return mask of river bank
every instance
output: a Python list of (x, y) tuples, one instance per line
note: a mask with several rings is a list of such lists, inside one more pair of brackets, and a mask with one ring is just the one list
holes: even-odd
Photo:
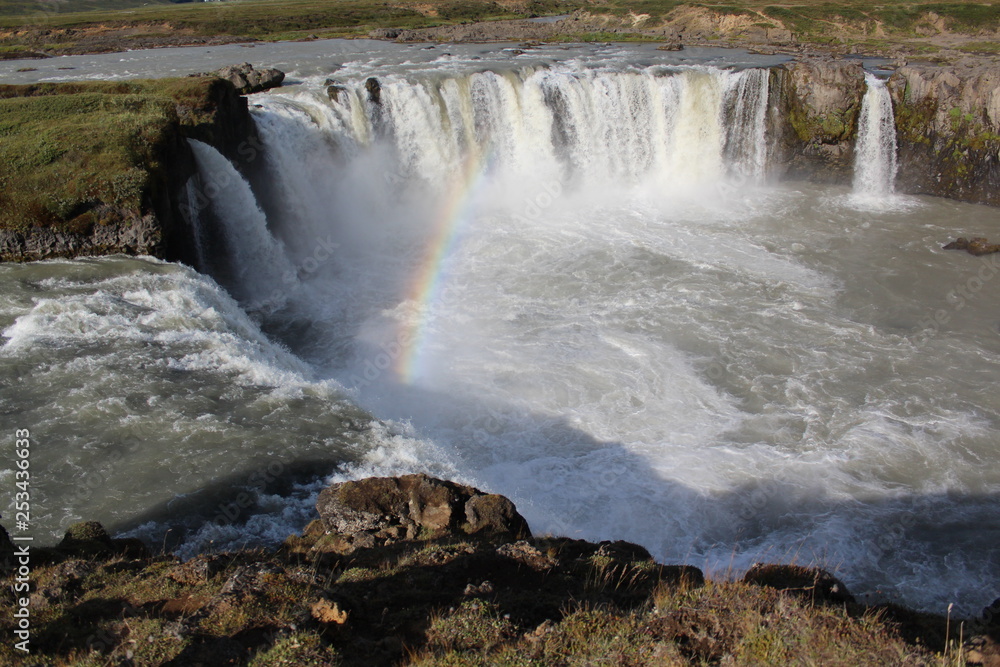
[[(332, 485), (318, 495), (317, 516), (301, 535), (289, 537), (280, 549), (204, 554), (184, 562), (167, 553), (155, 554), (136, 540), (114, 540), (95, 522), (73, 525), (57, 548), (31, 548), (31, 588), (19, 594), (30, 598), (30, 655), (51, 664), (218, 665), (439, 665), (572, 664), (581, 660), (613, 665), (781, 664), (924, 665), (995, 665), (1000, 659), (1000, 629), (990, 608), (977, 618), (961, 619), (913, 612), (896, 605), (858, 603), (837, 576), (802, 565), (758, 565), (733, 577), (708, 581), (697, 567), (658, 564), (643, 547), (620, 541), (595, 543), (555, 536), (534, 536), (509, 499), (419, 474), (393, 478), (372, 478)], [(2, 593), (8, 608), (15, 608), (13, 545), (2, 531), (0, 553), (8, 582)], [(0, 655), (12, 663), (20, 657), (9, 641), (4, 643)], [(4, 614), (0, 625), (12, 637), (16, 620)]]
[(10, 59), (111, 52), (172, 46), (218, 45), (243, 42), (368, 37), (406, 42), (653, 41), (675, 49), (683, 45), (757, 49), (800, 56), (864, 54), (892, 58), (918, 58), (954, 63), (970, 57), (991, 59), (997, 55), (996, 45), (1000, 16), (991, 6), (956, 3), (936, 5), (900, 4), (888, 8), (856, 3), (816, 7), (774, 5), (752, 0), (720, 7), (669, 2), (648, 4), (638, 11), (624, 2), (571, 4), (563, 1), (482, 3), (399, 2), (388, 8), (360, 1), (329, 7), (302, 0), (292, 3), (215, 3), (208, 7), (195, 5), (142, 7), (120, 12), (42, 13), (20, 16), (0, 16), (0, 57)]

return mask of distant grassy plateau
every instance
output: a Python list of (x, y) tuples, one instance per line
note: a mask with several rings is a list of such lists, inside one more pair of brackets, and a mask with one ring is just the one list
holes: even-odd
[[(524, 19), (566, 15), (570, 18), (548, 26), (542, 38), (566, 41), (654, 40), (741, 46), (752, 45), (946, 56), (967, 53), (996, 54), (1000, 49), (1000, 2), (873, 3), (857, 0), (836, 3), (817, 0), (777, 3), (765, 0), (718, 3), (686, 3), (670, 0), (397, 0), (389, 2), (370, 0), (224, 0), (213, 2), (172, 2), (161, 0), (0, 0), (0, 58), (24, 58), (188, 44), (373, 36), (411, 40), (470, 40), (537, 38), (539, 29)], [(499, 22), (503, 30), (463, 32), (457, 28), (479, 22)]]

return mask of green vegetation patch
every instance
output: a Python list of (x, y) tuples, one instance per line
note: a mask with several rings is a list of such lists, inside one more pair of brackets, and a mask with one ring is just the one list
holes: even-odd
[(996, 30), (1000, 25), (1000, 6), (992, 4), (958, 3), (954, 4), (936, 3), (917, 6), (920, 12), (933, 12), (946, 19), (946, 23), (950, 29), (962, 31)]
[(70, 1), (66, 0), (0, 0), (0, 15), (15, 16), (56, 14), (74, 12), (97, 10), (102, 10), (106, 11), (131, 9), (148, 5), (166, 5), (176, 3), (178, 0), (74, 0)]
[(163, 146), (169, 144), (178, 128), (177, 104), (195, 105), (196, 100), (206, 95), (214, 79), (191, 79), (124, 82), (87, 82), (0, 87), (0, 228), (23, 231), (39, 225), (87, 235), (95, 225), (120, 222), (141, 211), (152, 186), (153, 174), (165, 167), (161, 162)]

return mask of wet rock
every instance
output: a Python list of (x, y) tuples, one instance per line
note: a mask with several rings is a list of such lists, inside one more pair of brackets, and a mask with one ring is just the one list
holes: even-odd
[(368, 94), (369, 101), (376, 106), (381, 106), (381, 86), (379, 81), (374, 77), (369, 77), (365, 83), (365, 88)]
[(896, 116), (899, 171), (897, 177), (897, 189), (912, 193), (923, 193), (1000, 206), (1000, 162), (996, 159), (1000, 144), (1000, 77), (994, 64), (978, 63), (959, 66), (923, 62), (905, 64), (888, 81)]
[(1000, 252), (1000, 244), (991, 244), (984, 238), (975, 238), (970, 240), (967, 250), (972, 255), (978, 256)]
[(227, 66), (217, 71), (216, 75), (231, 82), (240, 94), (250, 94), (280, 86), (285, 77), (284, 72), (271, 68), (256, 70), (251, 63), (245, 62), (238, 65)]
[(782, 118), (787, 119), (780, 130), (784, 133), (781, 143), (788, 157), (777, 162), (787, 162), (789, 175), (820, 182), (843, 183), (849, 182), (853, 174), (853, 141), (866, 87), (864, 73), (860, 60), (838, 60), (826, 58), (804, 58), (776, 70), (782, 82)]
[(398, 29), (388, 28), (379, 28), (370, 31), (368, 34), (369, 38), (374, 39), (394, 40), (397, 39), (402, 31)]
[(526, 521), (517, 512), (513, 503), (501, 496), (483, 493), (476, 489), (420, 474), (389, 478), (372, 478), (335, 484), (321, 492), (317, 501), (317, 509), (328, 534), (319, 540), (330, 543), (330, 552), (347, 553), (361, 547), (373, 547), (403, 540), (422, 539), (454, 534), (487, 534), (520, 537), (530, 535)]
[(326, 90), (329, 100), (340, 103), (348, 94), (348, 89), (327, 79)]
[(840, 603), (854, 602), (854, 598), (843, 583), (830, 573), (822, 569), (792, 565), (758, 564), (753, 565), (743, 578), (743, 582), (774, 588), (778, 590), (791, 592), (814, 601)]
[(973, 238), (970, 240), (963, 237), (960, 237), (942, 247), (946, 249), (964, 250), (975, 256), (980, 256), (1000, 252), (1000, 244), (990, 244), (986, 238), (980, 237)]

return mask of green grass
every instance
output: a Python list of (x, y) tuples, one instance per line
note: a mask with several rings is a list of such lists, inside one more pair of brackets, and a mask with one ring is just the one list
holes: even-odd
[(122, 211), (140, 211), (151, 192), (153, 175), (166, 166), (159, 163), (161, 147), (178, 128), (177, 104), (192, 105), (207, 94), (214, 80), (191, 78), (121, 83), (103, 82), (0, 86), (0, 228), (23, 230), (40, 225), (85, 234), (95, 225), (121, 221)]
[(993, 4), (958, 3), (954, 4), (945, 3), (919, 5), (917, 9), (922, 12), (933, 12), (945, 18), (950, 28), (961, 31), (995, 30), (1000, 24), (1000, 6)]
[[(168, 22), (178, 28), (189, 28), (202, 35), (228, 34), (266, 39), (274, 35), (325, 30), (347, 32), (354, 28), (370, 29), (380, 27), (411, 28), (465, 21), (522, 17), (526, 14), (550, 14), (564, 11), (573, 6), (563, 0), (532, 0), (521, 13), (506, 9), (492, 1), (472, 0), (444, 0), (428, 3), (411, 0), (391, 3), (368, 0), (227, 0), (222, 2), (175, 4), (157, 4), (125, 12), (111, 9), (39, 15), (37, 11), (22, 15), (0, 11), (0, 26), (15, 27), (37, 24), (49, 28), (72, 28), (101, 23), (110, 24), (131, 24)], [(429, 16), (419, 11), (426, 3), (436, 9), (437, 16)]]
[(174, 4), (173, 0), (0, 0), (0, 16), (27, 16), (39, 14), (62, 14), (75, 12), (96, 10), (105, 11), (117, 11), (137, 8), (146, 5), (159, 4), (163, 5)]
[[(546, 564), (502, 554), (499, 540), (452, 536), (426, 541), (407, 541), (337, 556), (315, 552), (312, 562), (304, 556), (322, 535), (308, 532), (290, 542), (291, 550), (275, 553), (260, 550), (198, 557), (184, 564), (168, 556), (132, 560), (103, 554), (82, 558), (73, 544), (34, 563), (32, 580), (38, 601), (32, 608), (32, 658), (55, 667), (119, 664), (225, 664), (214, 650), (235, 647), (251, 667), (286, 665), (420, 665), (424, 667), (590, 665), (638, 666), (767, 665), (959, 665), (941, 654), (948, 641), (946, 619), (890, 606), (870, 607), (853, 603), (826, 604), (803, 595), (743, 582), (679, 579), (668, 569), (639, 554), (561, 538), (535, 538), (512, 553), (547, 555)], [(10, 574), (0, 577), (0, 604), (13, 605)], [(0, 643), (0, 664), (15, 664), (13, 642)], [(15, 618), (0, 615), (0, 631), (11, 636)], [(335, 605), (345, 614), (332, 619), (321, 611)], [(468, 591), (469, 583), (482, 584), (477, 593)]]

